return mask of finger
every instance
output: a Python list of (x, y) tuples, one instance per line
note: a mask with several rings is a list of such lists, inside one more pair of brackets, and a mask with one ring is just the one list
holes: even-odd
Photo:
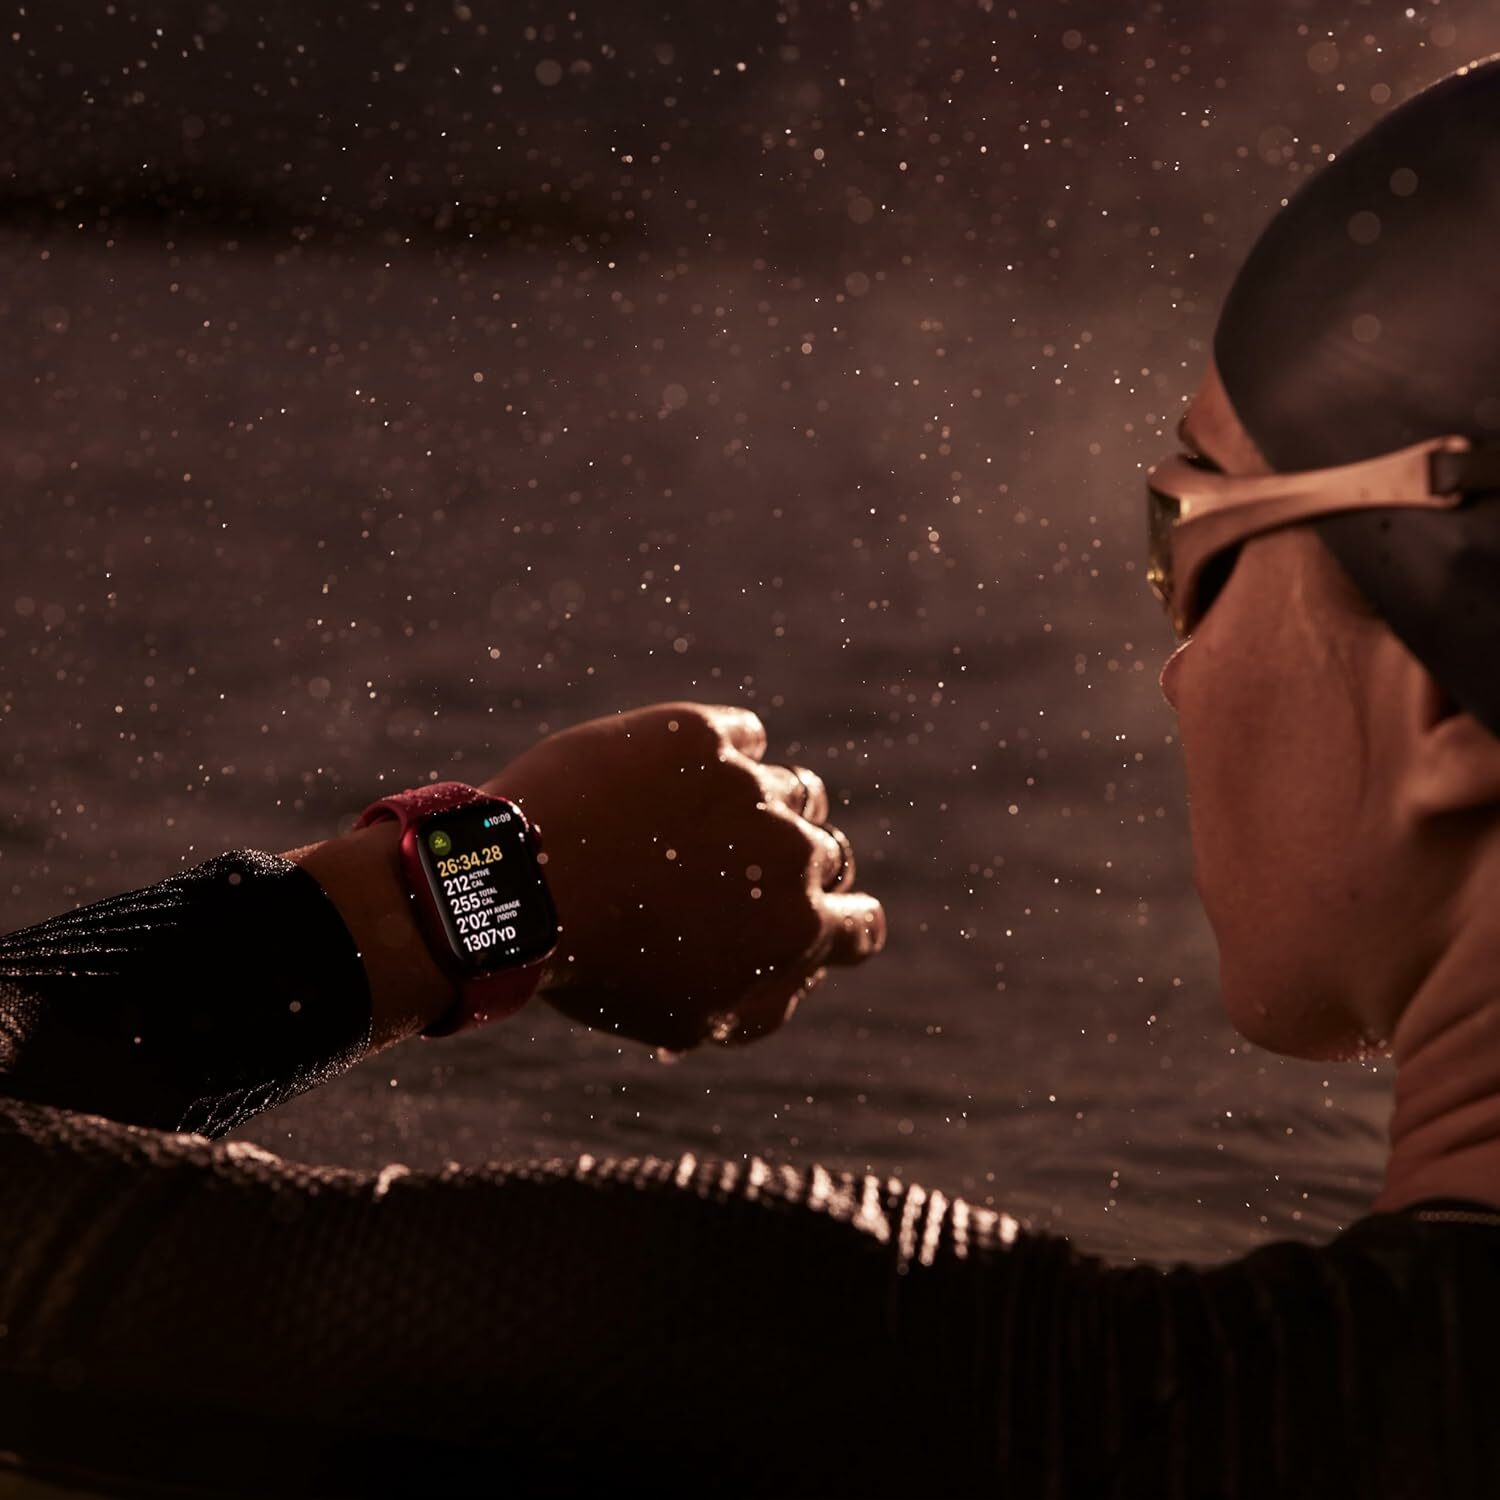
[(703, 712), (722, 740), (751, 760), (762, 761), (767, 747), (767, 733), (759, 716), (750, 710), (734, 706), (704, 705)]
[(826, 894), (819, 899), (825, 921), (824, 934), (818, 946), (822, 950), (811, 955), (816, 961), (843, 965), (859, 963), (881, 951), (887, 940), (887, 926), (884, 908), (878, 900), (868, 895), (850, 892)]
[(815, 845), (815, 854), (809, 866), (809, 885), (819, 893), (847, 892), (853, 885), (855, 876), (855, 859), (852, 846), (842, 830), (829, 823), (809, 829)]
[(770, 1034), (786, 1023), (795, 1012), (802, 999), (826, 978), (826, 969), (821, 967), (810, 973), (799, 967), (787, 966), (784, 972), (773, 970), (755, 981), (742, 996), (732, 1012), (716, 1017), (710, 1035), (712, 1040), (726, 1046), (744, 1045)]
[(820, 825), (827, 823), (830, 813), (830, 798), (826, 784), (818, 774), (804, 767), (786, 767), (798, 789), (805, 793), (805, 804), (796, 809), (801, 817), (813, 824)]
[(825, 823), (829, 809), (827, 788), (818, 774), (802, 768), (775, 763), (755, 764), (753, 768), (765, 793), (762, 801), (784, 807), (795, 816), (814, 824)]

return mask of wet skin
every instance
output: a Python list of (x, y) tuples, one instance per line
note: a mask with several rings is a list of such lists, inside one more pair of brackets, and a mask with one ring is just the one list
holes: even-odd
[[(657, 704), (591, 720), (545, 737), (484, 784), (482, 790), (516, 800), (543, 832), (547, 879), (560, 918), (561, 940), (543, 975), (540, 997), (573, 1020), (674, 1053), (707, 1041), (745, 1043), (780, 1027), (832, 966), (858, 964), (884, 948), (887, 921), (879, 900), (852, 888), (858, 866), (828, 831), (829, 793), (817, 774), (766, 761), (766, 730), (756, 714), (740, 708), (681, 702)], [(418, 1032), (453, 1004), (454, 986), (435, 961), (415, 920), (397, 852), (397, 825), (388, 822), (285, 854), (313, 874), (333, 899), (360, 950), (371, 989), (374, 1048)]]
[[(1232, 1023), (1252, 1042), (1292, 1056), (1334, 1058), (1379, 1052), (1397, 1061), (1389, 1157), (1377, 1208), (1390, 1211), (1428, 1197), (1453, 1196), (1500, 1205), (1500, 791), (1500, 740), (1449, 700), (1425, 668), (1374, 614), (1312, 528), (1304, 523), (1250, 539), (1191, 639), (1174, 652), (1161, 671), (1161, 688), (1177, 714), (1187, 780), (1195, 883), (1219, 944), (1222, 999)], [(1180, 432), (1186, 446), (1233, 474), (1270, 473), (1211, 366), (1187, 410)]]

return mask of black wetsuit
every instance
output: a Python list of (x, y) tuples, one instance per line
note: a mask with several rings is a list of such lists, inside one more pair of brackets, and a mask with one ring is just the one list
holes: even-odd
[(1365, 1218), (1325, 1248), (1281, 1242), (1211, 1270), (1111, 1267), (1002, 1217), (913, 1185), (753, 1163), (582, 1158), (432, 1174), (308, 1169), (247, 1145), (205, 1140), (357, 1059), (369, 1038), (369, 993), (350, 934), (311, 876), (273, 856), (238, 853), (0, 940), (0, 1453), (8, 1463), (120, 1493), (291, 1494), (1105, 1496), (1475, 1496), (1500, 1494), (1500, 1228), (1464, 1220), (1461, 1208)]

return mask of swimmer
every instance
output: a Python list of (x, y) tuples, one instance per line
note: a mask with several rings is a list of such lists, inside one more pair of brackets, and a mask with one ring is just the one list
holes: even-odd
[[(443, 1016), (452, 999), (399, 875), (386, 824), (280, 856), (241, 851), (0, 941), (0, 1454), (17, 1470), (130, 1493), (649, 1495), (1492, 1496), (1499, 1493), (1500, 1197), (1500, 565), (1500, 60), (1465, 68), (1395, 110), (1303, 187), (1256, 244), (1228, 295), (1207, 370), (1179, 429), (1185, 451), (1151, 473), (1151, 578), (1182, 641), (1160, 678), (1181, 727), (1197, 888), (1217, 936), (1227, 1013), (1258, 1044), (1308, 1058), (1388, 1052), (1397, 1063), (1389, 1165), (1373, 1210), (1326, 1246), (1277, 1242), (1213, 1269), (1107, 1266), (1056, 1238), (915, 1184), (746, 1162), (589, 1157), (432, 1173), (318, 1170), (212, 1136)], [(865, 961), (885, 938), (878, 900), (850, 890), (852, 851), (827, 828), (826, 792), (811, 774), (764, 763), (764, 726), (743, 711), (671, 703), (583, 725), (541, 742), (491, 784), (542, 824), (562, 937), (539, 994), (586, 1024), (675, 1049), (775, 1030), (827, 964)], [(723, 901), (712, 861), (731, 837), (764, 868), (762, 906)]]

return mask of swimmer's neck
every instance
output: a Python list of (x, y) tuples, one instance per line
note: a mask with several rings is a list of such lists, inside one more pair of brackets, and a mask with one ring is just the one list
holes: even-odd
[(1391, 1153), (1376, 1211), (1395, 1211), (1429, 1198), (1463, 1198), (1500, 1207), (1500, 993), (1495, 992), (1496, 944), (1488, 923), (1469, 925), (1439, 960), (1400, 1017), (1391, 1046), (1397, 1065), (1390, 1131)]

